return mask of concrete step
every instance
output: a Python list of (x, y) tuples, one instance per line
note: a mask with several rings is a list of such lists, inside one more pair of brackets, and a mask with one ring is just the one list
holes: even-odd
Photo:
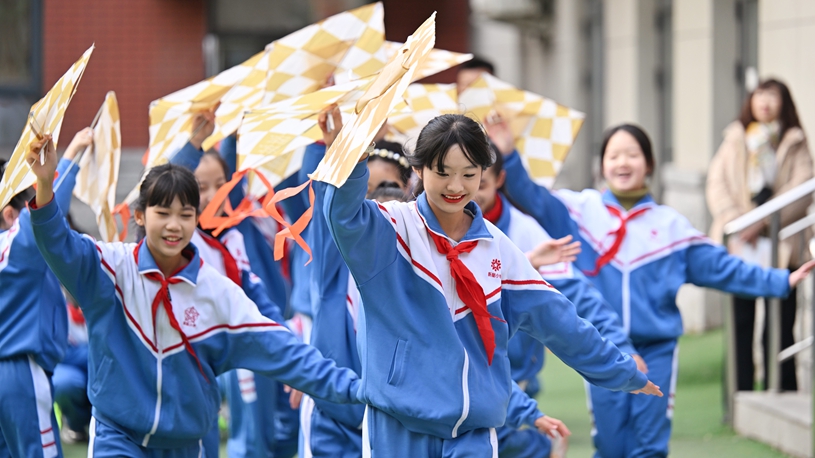
[(738, 434), (767, 444), (795, 457), (808, 458), (813, 457), (812, 442), (812, 398), (810, 394), (792, 393), (738, 392), (734, 399), (734, 428)]

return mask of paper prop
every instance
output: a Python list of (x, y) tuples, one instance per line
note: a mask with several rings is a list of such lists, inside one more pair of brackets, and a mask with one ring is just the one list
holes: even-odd
[(383, 5), (379, 2), (338, 14), (304, 28), (273, 42), (268, 46), (264, 56), (257, 64), (253, 72), (224, 95), (216, 112), (216, 127), (214, 133), (202, 145), (205, 150), (213, 146), (216, 142), (237, 131), (244, 112), (272, 103), (313, 92), (328, 84), (332, 76), (345, 57), (349, 56), (349, 65), (355, 65), (352, 70), (362, 72), (367, 64), (361, 56), (377, 45), (377, 38), (380, 34), (384, 39)]
[[(308, 253), (310, 263), (311, 251), (301, 234), (311, 219), (314, 199), (314, 192), (310, 184), (312, 180), (319, 180), (339, 187), (345, 182), (361, 156), (369, 147), (374, 137), (396, 105), (401, 102), (401, 98), (420, 64), (432, 48), (435, 40), (435, 13), (421, 25), (400, 50), (386, 65), (364, 92), (354, 106), (355, 117), (352, 122), (344, 125), (323, 159), (311, 176), (311, 180), (296, 188), (285, 189), (276, 194), (265, 206), (266, 212), (285, 228), (275, 235), (275, 259), (282, 259), (285, 240), (290, 238)], [(308, 186), (310, 206), (294, 224), (287, 223), (277, 211), (275, 203), (299, 193)]]
[[(245, 115), (239, 131), (238, 154), (238, 171), (227, 184), (223, 185), (199, 218), (202, 228), (214, 230), (214, 235), (250, 216), (270, 216), (263, 210), (274, 195), (273, 188), (288, 176), (300, 169), (305, 147), (323, 137), (317, 122), (318, 114), (331, 105), (343, 103), (361, 97), (363, 88), (373, 82), (373, 77), (333, 86), (303, 96), (282, 101), (263, 109), (249, 112)], [(249, 180), (249, 191), (246, 199), (236, 208), (231, 208), (228, 199), (229, 192), (240, 183), (245, 175)], [(262, 205), (259, 209), (253, 202), (262, 201)], [(225, 215), (218, 214), (223, 207)]]
[(356, 117), (353, 122), (344, 126), (311, 177), (312, 179), (325, 182), (338, 187), (343, 185), (358, 161), (386, 120), (389, 114), (401, 100), (417, 69), (431, 50), (435, 41), (435, 13), (420, 26), (379, 74), (356, 104)]
[(320, 112), (333, 104), (346, 105), (362, 96), (364, 88), (372, 82), (374, 78), (370, 77), (333, 86), (299, 97), (286, 100), (262, 109), (249, 112), (245, 115), (239, 131), (238, 158), (238, 170), (257, 169), (263, 173), (273, 187), (299, 169), (302, 162), (302, 148), (323, 138), (317, 123), (317, 118)]
[(409, 86), (404, 97), (406, 105), (389, 116), (388, 123), (390, 127), (403, 135), (403, 144), (406, 150), (411, 151), (422, 129), (431, 119), (444, 114), (457, 114), (462, 112), (457, 99), (456, 84), (420, 84), (414, 83)]
[[(95, 214), (101, 238), (104, 242), (122, 241), (126, 235), (126, 231), (119, 233), (113, 214), (120, 162), (121, 150), (121, 140), (119, 111), (115, 93), (111, 91), (107, 93), (105, 100), (100, 110), (98, 120), (93, 126), (93, 144), (88, 147), (79, 161), (80, 169), (76, 178), (76, 184), (73, 193), (77, 198), (88, 205)], [(123, 221), (125, 229), (128, 221)]]
[(148, 157), (145, 164), (148, 169), (167, 162), (170, 155), (181, 149), (190, 139), (197, 126), (192, 125), (195, 114), (204, 111), (213, 109), (231, 88), (245, 79), (254, 69), (264, 56), (264, 52), (260, 52), (244, 62), (221, 72), (217, 75), (151, 102), (149, 111), (150, 123), (149, 132), (150, 136)]
[(507, 121), (515, 137), (515, 144), (523, 163), (535, 181), (544, 186), (551, 187), (565, 160), (584, 121), (585, 114), (559, 104), (552, 100), (530, 92), (519, 89), (485, 72), (458, 96), (458, 100), (463, 113), (483, 123), (491, 116), (497, 115)]
[(0, 184), (0, 208), (5, 207), (15, 195), (36, 183), (36, 179), (25, 159), (30, 145), (40, 136), (50, 134), (55, 147), (58, 145), (59, 136), (65, 112), (77, 88), (94, 48), (93, 44), (53, 86), (45, 96), (32, 106), (29, 117), (18, 142), (7, 165)]

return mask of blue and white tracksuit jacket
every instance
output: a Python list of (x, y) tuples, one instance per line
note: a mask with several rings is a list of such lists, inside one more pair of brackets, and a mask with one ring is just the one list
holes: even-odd
[[(52, 375), (59, 362), (63, 360), (68, 349), (68, 322), (65, 299), (58, 280), (36, 247), (29, 209), (22, 209), (17, 219), (8, 230), (0, 232), (0, 325), (0, 376), (3, 382), (0, 388), (0, 456), (50, 457), (62, 455), (57, 422), (53, 411), (54, 395)], [(62, 159), (57, 166), (61, 183), (55, 191), (55, 201), (67, 213), (78, 168), (74, 167), (66, 174), (70, 161)]]
[(514, 201), (529, 213), (554, 237), (571, 235), (582, 243), (582, 250), (575, 265), (584, 271), (593, 272), (599, 259), (612, 248), (620, 233), (626, 233), (616, 253), (591, 279), (618, 315), (636, 350), (648, 365), (649, 375), (654, 383), (670, 392), (663, 398), (624, 395), (590, 387), (590, 406), (596, 427), (593, 435), (598, 457), (609, 458), (667, 456), (671, 431), (678, 356), (677, 340), (683, 331), (680, 313), (676, 303), (677, 292), (683, 284), (688, 283), (748, 296), (786, 296), (789, 292), (788, 272), (751, 265), (729, 255), (724, 247), (714, 244), (674, 209), (656, 204), (650, 196), (646, 196), (627, 212), (611, 193), (588, 190), (577, 192), (562, 190), (552, 193), (531, 181), (516, 152), (505, 160), (506, 190)]
[[(604, 337), (611, 341), (622, 351), (629, 354), (636, 354), (635, 350), (622, 328), (619, 318), (606, 302), (601, 294), (582, 273), (574, 268), (573, 264), (564, 262), (541, 267), (539, 271), (542, 276), (571, 301), (575, 305), (578, 315), (592, 323)], [(524, 253), (531, 251), (542, 242), (552, 239), (535, 219), (523, 213), (513, 206), (504, 195), (499, 193), (497, 197), (502, 200), (502, 212), (495, 225), (506, 234), (515, 245)], [(542, 344), (524, 333), (518, 333), (509, 342), (509, 355), (513, 378), (517, 382), (534, 379), (543, 366), (544, 348)]]
[(323, 358), (316, 349), (302, 344), (283, 326), (263, 316), (240, 288), (201, 260), (193, 244), (187, 248), (192, 252), (190, 262), (173, 277), (180, 282), (169, 285), (173, 314), (193, 346), (203, 368), (203, 376), (193, 357), (185, 349), (180, 335), (172, 326), (162, 306), (153, 318), (150, 307), (161, 285), (145, 276), (149, 271), (161, 274), (146, 244), (99, 243), (70, 231), (57, 205), (52, 202), (30, 213), (37, 245), (52, 270), (82, 308), (86, 318), (90, 341), (89, 370), (89, 394), (97, 421), (124, 433), (132, 442), (148, 448), (178, 448), (195, 446), (214, 423), (220, 403), (216, 375), (238, 368), (246, 368), (277, 379), (308, 394), (338, 402), (353, 402), (360, 383), (355, 374)]
[(507, 341), (520, 329), (540, 339), (559, 357), (593, 383), (615, 390), (635, 390), (646, 386), (647, 378), (636, 370), (635, 362), (601, 337), (595, 328), (577, 316), (573, 305), (543, 280), (520, 251), (503, 233), (482, 218), (480, 211), (473, 202), (466, 207), (475, 219), (463, 240), (478, 240), (478, 247), (460, 257), (483, 287), (490, 313), (506, 321), (492, 320), (496, 346), (491, 366), (470, 310), (458, 298), (447, 259), (437, 251), (427, 231), (444, 235), (423, 193), (416, 202), (378, 204), (364, 199), (367, 190), (368, 172), (366, 162), (359, 163), (341, 189), (328, 185), (323, 209), (333, 237), (360, 290), (363, 304), (358, 323), (358, 338), (361, 342), (362, 384), (359, 395), (360, 400), (394, 418), (409, 431), (449, 440), (471, 430), (499, 427), (505, 423), (511, 388)]
[(627, 212), (621, 207), (612, 193), (588, 189), (581, 192), (561, 190), (552, 193), (530, 179), (516, 152), (506, 158), (505, 167), (507, 174), (505, 189), (513, 200), (525, 211), (536, 219), (553, 238), (571, 235), (583, 245), (575, 265), (583, 271), (593, 271), (597, 259), (612, 245), (621, 222), (606, 207), (615, 207), (624, 215), (643, 209), (644, 213), (627, 221), (625, 238), (616, 256), (591, 280), (622, 320), (623, 326), (635, 347), (639, 344), (678, 338), (683, 332), (681, 317), (676, 304), (676, 294), (684, 283), (719, 289), (731, 293), (757, 297), (764, 296), (784, 297), (789, 293), (788, 270), (764, 269), (729, 255), (723, 246), (717, 245), (693, 227), (687, 219), (672, 208), (656, 204), (650, 196), (645, 197)]
[[(68, 324), (66, 303), (57, 278), (48, 266), (37, 248), (31, 226), (31, 216), (28, 209), (23, 209), (11, 228), (0, 233), (0, 283), (2, 290), (0, 297), (0, 359), (26, 355), (31, 355), (36, 363), (48, 373), (52, 373), (56, 365), (64, 356), (68, 342)], [(69, 210), (78, 167), (74, 167), (66, 174), (70, 161), (61, 159), (57, 169), (59, 177), (57, 181), (63, 180), (59, 188), (55, 190), (55, 200), (67, 215)]]
[[(287, 303), (287, 285), (282, 274), (280, 263), (274, 260), (272, 248), (275, 222), (268, 218), (269, 221), (262, 221), (252, 217), (243, 220), (234, 227), (238, 233), (229, 232), (229, 237), (235, 241), (228, 244), (225, 238), (226, 232), (219, 237), (227, 246), (234, 245), (230, 250), (237, 259), (247, 259), (251, 267), (252, 272), (260, 278), (272, 302), (284, 310)], [(193, 146), (189, 142), (170, 159), (172, 163), (181, 165), (194, 171), (200, 163), (203, 152)], [(234, 173), (235, 163), (235, 139), (231, 135), (221, 142), (221, 154), (230, 168), (230, 173)], [(237, 206), (245, 195), (242, 188), (238, 186), (230, 193), (229, 197), (233, 206)], [(245, 247), (243, 254), (235, 252), (241, 244)]]
[[(330, 234), (322, 206), (327, 185), (321, 182), (313, 182), (315, 198), (312, 220), (305, 238), (313, 253), (313, 260), (309, 268), (310, 277), (307, 282), (310, 295), (313, 322), (310, 343), (321, 351), (325, 357), (333, 359), (341, 367), (346, 367), (358, 373), (362, 372), (357, 348), (356, 327), (360, 299), (356, 287), (350, 279), (350, 274)], [(361, 428), (364, 412), (364, 405), (342, 405), (313, 399), (317, 413), (301, 417), (305, 442), (300, 452), (301, 456), (309, 455), (328, 456), (357, 456), (361, 455)], [(313, 171), (325, 155), (325, 144), (312, 144), (305, 151), (301, 174), (307, 174)], [(323, 420), (323, 416), (329, 417), (334, 422)]]

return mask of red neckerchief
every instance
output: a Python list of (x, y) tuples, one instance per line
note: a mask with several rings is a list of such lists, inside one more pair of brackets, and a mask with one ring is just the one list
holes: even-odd
[(225, 276), (239, 286), (242, 286), (241, 274), (236, 261), (229, 251), (221, 241), (208, 235), (203, 231), (199, 234), (206, 244), (220, 252), (224, 264)]
[(496, 193), (494, 206), (487, 212), (482, 214), (484, 218), (495, 225), (502, 214), (503, 210), (503, 204), (500, 195)]
[(454, 248), (446, 238), (428, 230), (428, 234), (434, 242), (438, 251), (450, 261), (450, 270), (455, 283), (457, 294), (464, 304), (471, 310), (476, 321), (477, 327), (486, 351), (488, 362), (491, 365), (495, 348), (495, 338), (490, 319), (496, 319), (503, 322), (500, 318), (490, 314), (487, 308), (486, 298), (480, 285), (472, 273), (459, 258), (460, 253), (470, 253), (478, 244), (477, 240), (459, 243)]
[(593, 271), (583, 271), (588, 276), (597, 276), (602, 268), (614, 258), (618, 252), (626, 235), (627, 230), (626, 226), (627, 222), (643, 214), (643, 213), (651, 207), (644, 207), (628, 213), (624, 216), (617, 207), (606, 205), (609, 212), (620, 220), (620, 226), (614, 233), (615, 239), (611, 247), (596, 260), (596, 264)]
[[(165, 278), (164, 275), (158, 272), (150, 272), (144, 273), (145, 277), (151, 280), (157, 281), (161, 285), (152, 303), (151, 312), (153, 321), (154, 339), (157, 344), (156, 325), (157, 313), (159, 306), (163, 304), (164, 309), (168, 317), (171, 327), (177, 331), (180, 335), (185, 348), (195, 360), (198, 365), (199, 370), (206, 380), (208, 380), (204, 372), (200, 361), (188, 338), (181, 328), (173, 312), (169, 287), (170, 284), (176, 284), (184, 281), (180, 278), (174, 277), (187, 265), (184, 265), (171, 274), (169, 278)], [(136, 261), (138, 264), (138, 252), (141, 242), (135, 248)]]

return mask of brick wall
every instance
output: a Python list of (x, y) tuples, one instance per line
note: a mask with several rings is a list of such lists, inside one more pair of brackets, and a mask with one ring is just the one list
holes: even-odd
[[(442, 49), (458, 52), (470, 52), (470, 44), (469, 5), (468, 0), (413, 0), (409, 1), (401, 0), (383, 0), (385, 12), (385, 21), (386, 39), (402, 42), (431, 15), (433, 11), (437, 11), (436, 22), (436, 47)], [(449, 70), (427, 78), (422, 82), (435, 83), (450, 83), (455, 81), (455, 70)]]
[(206, 31), (205, 0), (43, 0), (43, 93), (47, 91), (81, 54), (95, 41), (96, 47), (64, 121), (61, 145), (66, 147), (74, 133), (91, 122), (107, 91), (114, 90), (118, 98), (121, 116), (123, 146), (146, 147), (148, 143), (148, 105), (150, 101), (205, 78), (201, 43)]

